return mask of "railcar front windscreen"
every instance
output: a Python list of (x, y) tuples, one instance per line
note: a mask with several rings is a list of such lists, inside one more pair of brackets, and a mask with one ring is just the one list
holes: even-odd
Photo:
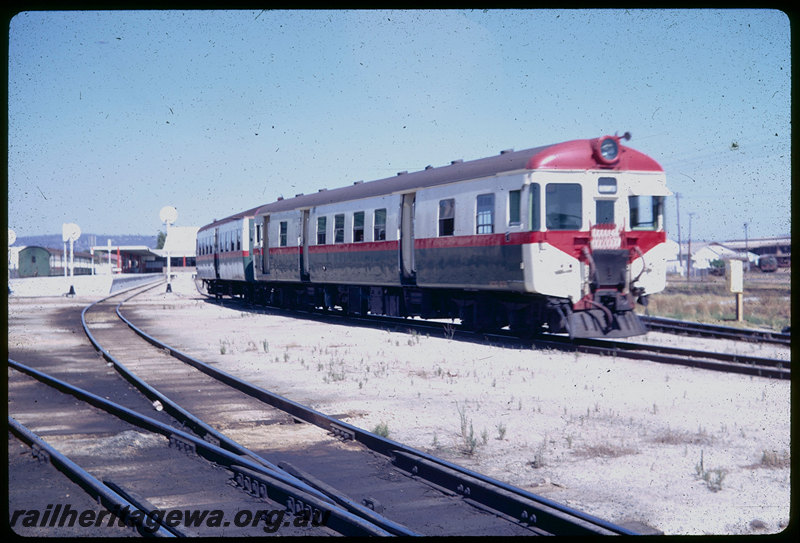
[(580, 230), (582, 223), (582, 190), (581, 185), (576, 183), (560, 184), (551, 183), (546, 185), (546, 226), (548, 230)]
[(659, 226), (659, 218), (662, 212), (664, 198), (661, 196), (630, 196), (629, 199), (631, 228), (641, 230), (656, 230)]

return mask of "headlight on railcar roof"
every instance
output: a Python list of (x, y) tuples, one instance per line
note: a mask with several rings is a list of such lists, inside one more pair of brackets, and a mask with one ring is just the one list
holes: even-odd
[(607, 161), (611, 161), (615, 160), (618, 156), (619, 151), (619, 147), (615, 138), (607, 137), (602, 139), (600, 145), (600, 153), (602, 158)]
[[(596, 160), (603, 165), (610, 166), (617, 163), (620, 157), (619, 136), (605, 136), (595, 139), (592, 143), (593, 153)], [(621, 139), (629, 139), (629, 133), (626, 133)]]

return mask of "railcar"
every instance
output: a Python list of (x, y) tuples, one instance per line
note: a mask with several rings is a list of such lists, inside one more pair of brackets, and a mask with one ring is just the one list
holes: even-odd
[[(241, 294), (257, 302), (282, 306), (336, 308), (352, 313), (431, 318), (458, 318), (472, 329), (491, 330), (508, 326), (519, 334), (546, 332), (567, 333), (573, 337), (624, 337), (646, 332), (633, 310), (636, 302), (646, 304), (648, 295), (664, 290), (666, 263), (664, 200), (669, 194), (663, 169), (650, 157), (622, 144), (630, 134), (569, 141), (520, 151), (506, 150), (495, 156), (438, 167), (377, 180), (276, 201), (201, 228), (205, 253), (198, 253), (198, 274), (215, 294)], [(248, 250), (215, 239), (229, 229), (248, 234)], [(235, 258), (237, 276), (224, 272), (222, 263)], [(240, 272), (251, 265), (252, 276)]]
[(254, 233), (254, 225), (253, 218), (255, 209), (251, 209), (211, 223), (199, 229), (196, 242), (196, 263), (197, 277), (203, 281), (209, 293), (219, 297), (224, 295), (248, 297), (252, 296), (254, 279), (252, 257)]

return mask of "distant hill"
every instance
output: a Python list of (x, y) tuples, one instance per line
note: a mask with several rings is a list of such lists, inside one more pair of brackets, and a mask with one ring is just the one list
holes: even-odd
[[(95, 237), (94, 246), (106, 245), (109, 239), (111, 239), (112, 246), (145, 246), (151, 248), (157, 247), (157, 236), (129, 235), (104, 235), (82, 234), (74, 244), (74, 251), (89, 252), (92, 236)], [(63, 243), (61, 234), (53, 234), (55, 235), (23, 236), (17, 238), (14, 245), (18, 247), (25, 246), (38, 246), (55, 249), (63, 249)]]

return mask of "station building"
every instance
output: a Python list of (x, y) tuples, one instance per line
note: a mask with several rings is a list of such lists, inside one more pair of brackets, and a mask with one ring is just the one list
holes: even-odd
[(167, 258), (169, 257), (172, 271), (194, 271), (196, 263), (196, 237), (199, 227), (183, 227), (171, 226), (167, 234), (163, 249), (154, 249), (144, 246), (121, 246), (108, 244), (91, 247), (92, 253), (111, 266), (111, 272), (116, 273), (163, 273), (167, 267)]
[[(779, 268), (791, 268), (791, 237), (786, 235), (781, 237), (747, 239), (716, 242), (694, 241), (691, 246), (691, 258), (692, 262), (691, 271), (693, 277), (702, 277), (707, 276), (714, 260), (738, 259), (750, 264), (746, 269), (753, 269), (759, 265), (759, 259), (763, 256), (775, 256)], [(689, 256), (689, 245), (687, 241), (680, 245), (679, 252), (670, 255), (668, 262), (668, 273), (675, 273), (685, 276), (687, 272), (687, 264)]]
[(722, 242), (725, 247), (735, 251), (743, 251), (755, 254), (759, 256), (771, 255), (775, 257), (779, 267), (791, 267), (791, 236), (782, 236), (784, 237), (747, 239), (741, 240), (733, 240)]
[[(89, 252), (75, 251), (72, 256), (73, 275), (94, 275), (140, 273), (163, 273), (167, 266), (167, 259), (169, 255), (171, 268), (173, 272), (194, 271), (196, 262), (196, 234), (200, 227), (181, 227), (171, 226), (167, 235), (163, 249), (153, 249), (146, 246), (126, 246), (109, 244), (92, 246)], [(70, 254), (61, 249), (32, 246), (11, 246), (8, 254), (9, 278), (17, 278), (59, 276), (69, 272)]]

